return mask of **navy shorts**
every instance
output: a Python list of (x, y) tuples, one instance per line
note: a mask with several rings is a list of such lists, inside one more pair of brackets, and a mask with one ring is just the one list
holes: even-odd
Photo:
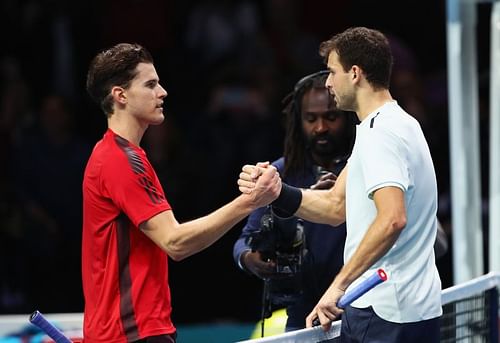
[(387, 321), (377, 316), (371, 307), (361, 309), (350, 306), (348, 306), (342, 316), (341, 332), (340, 343), (393, 343), (398, 343), (402, 342), (407, 343), (439, 343), (440, 337), (440, 317), (417, 322), (405, 323), (395, 323)]

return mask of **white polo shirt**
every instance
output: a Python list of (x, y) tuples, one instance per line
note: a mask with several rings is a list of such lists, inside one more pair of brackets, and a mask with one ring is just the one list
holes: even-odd
[(351, 304), (355, 307), (362, 308), (371, 306), (378, 316), (388, 321), (399, 323), (420, 321), (437, 317), (442, 314), (441, 301), (441, 282), (435, 263), (433, 247), (437, 232), (437, 188), (434, 168), (428, 146), (418, 122), (401, 108), (396, 101), (387, 103), (372, 113), (357, 126), (356, 139), (352, 154), (348, 162), (348, 171), (346, 189), (346, 210), (347, 236), (344, 255), (345, 261), (349, 260), (359, 245), (367, 230), (374, 220), (377, 212), (372, 196), (375, 190), (389, 186), (396, 186), (404, 191), (407, 216), (407, 224), (393, 247), (353, 284), (351, 288), (370, 276), (379, 268), (383, 268), (388, 276), (388, 280), (380, 284)]

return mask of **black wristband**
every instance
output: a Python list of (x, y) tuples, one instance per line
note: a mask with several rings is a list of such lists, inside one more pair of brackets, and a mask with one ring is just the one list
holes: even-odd
[(274, 212), (280, 217), (285, 218), (293, 216), (300, 206), (302, 199), (302, 191), (298, 188), (282, 183), (282, 187), (280, 193), (278, 197), (272, 204)]

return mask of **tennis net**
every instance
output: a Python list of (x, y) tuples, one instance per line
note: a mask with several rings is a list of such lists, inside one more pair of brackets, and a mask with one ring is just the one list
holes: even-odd
[[(453, 286), (442, 291), (443, 316), (441, 318), (441, 343), (451, 342), (474, 343), (484, 342), (499, 343), (499, 303), (500, 273), (490, 272), (490, 273), (461, 284)], [(336, 343), (340, 334), (340, 321), (336, 321), (328, 332), (324, 332), (320, 327), (316, 327), (293, 331), (278, 335), (239, 342), (266, 343), (288, 343), (297, 342)]]

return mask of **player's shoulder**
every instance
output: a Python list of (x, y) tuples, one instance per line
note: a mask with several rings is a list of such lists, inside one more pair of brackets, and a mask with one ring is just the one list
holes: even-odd
[(393, 127), (399, 125), (413, 125), (417, 122), (415, 118), (410, 114), (395, 101), (388, 106), (385, 106), (381, 109), (379, 118), (380, 122), (384, 124), (384, 126)]
[(409, 129), (419, 125), (417, 120), (403, 109), (395, 102), (389, 106), (385, 106), (378, 111), (370, 120), (369, 125), (366, 127), (374, 134), (378, 133), (385, 134), (392, 134), (399, 136), (401, 132), (405, 132)]
[(121, 137), (113, 134), (108, 131), (101, 140), (96, 143), (93, 149), (91, 156), (89, 160), (89, 164), (102, 168), (106, 168), (117, 169), (125, 167), (126, 164), (128, 164), (128, 159), (125, 152), (124, 147), (126, 142), (120, 142)]

